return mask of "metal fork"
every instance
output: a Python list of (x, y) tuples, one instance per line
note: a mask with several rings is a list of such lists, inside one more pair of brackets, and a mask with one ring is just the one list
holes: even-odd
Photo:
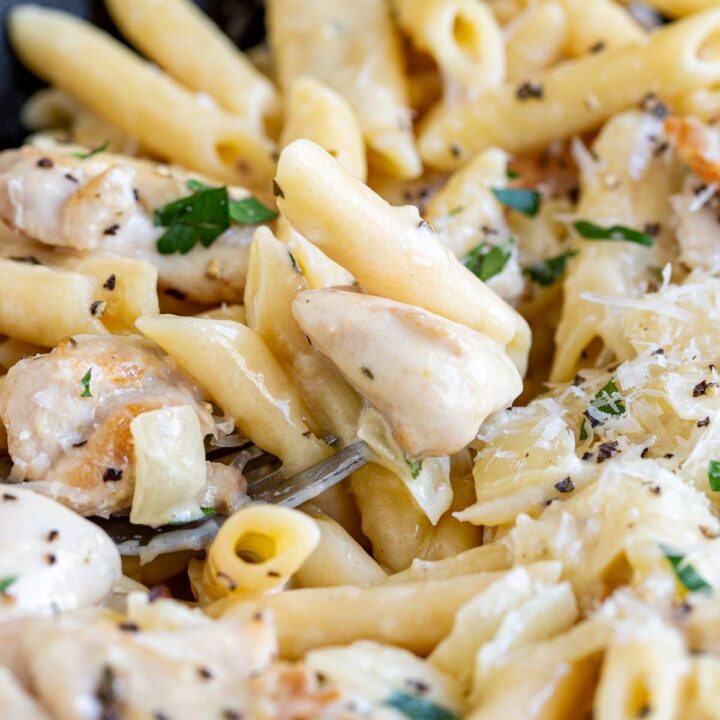
[[(280, 464), (277, 458), (261, 450), (251, 443), (235, 448), (229, 453), (227, 448), (218, 448), (206, 453), (207, 460), (223, 461), (240, 466), (247, 481), (247, 494), (251, 501), (264, 502), (295, 508), (311, 500), (348, 477), (352, 473), (365, 465), (371, 460), (371, 450), (364, 441), (359, 440), (339, 450), (332, 456), (288, 478), (282, 477)], [(168, 525), (157, 528), (131, 524), (127, 518), (90, 518), (103, 528), (114, 541), (123, 556), (140, 556), (147, 562), (159, 555), (182, 550), (200, 550), (205, 548), (217, 533), (226, 517), (215, 515), (209, 518), (180, 526)]]
[[(241, 469), (247, 481), (247, 493), (251, 501), (270, 503), (294, 508), (316, 497), (368, 463), (371, 456), (370, 447), (363, 441), (359, 440), (339, 450), (332, 456), (286, 479), (282, 476), (280, 463), (276, 457), (263, 451), (249, 441), (231, 448), (213, 448), (206, 452), (206, 459), (233, 465)], [(200, 550), (206, 547), (217, 533), (225, 518), (219, 514), (204, 519), (180, 525), (174, 524), (155, 528), (132, 524), (127, 517), (88, 518), (106, 531), (116, 544), (122, 556), (141, 556), (145, 562), (159, 555), (182, 550)], [(0, 483), (9, 481), (3, 479), (0, 472)]]

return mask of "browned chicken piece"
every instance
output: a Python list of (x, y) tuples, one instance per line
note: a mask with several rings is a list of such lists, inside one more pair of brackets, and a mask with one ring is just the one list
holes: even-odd
[(347, 719), (358, 717), (348, 710), (348, 697), (332, 685), (322, 685), (316, 675), (304, 667), (274, 662), (275, 646), (273, 627), (269, 617), (259, 614), (251, 617), (204, 621), (167, 631), (145, 630), (141, 624), (128, 623), (118, 624), (99, 618), (65, 616), (27, 626), (21, 638), (21, 670), (41, 705), (57, 720), (95, 720), (99, 718), (170, 718), (174, 720), (196, 720), (200, 718), (252, 718), (256, 720), (304, 720), (308, 718)]
[(685, 117), (671, 116), (665, 120), (665, 132), (676, 142), (676, 150), (681, 160), (705, 183), (709, 185), (720, 185), (720, 134), (717, 130), (692, 117)]
[[(248, 257), (254, 226), (231, 225), (208, 249), (199, 244), (186, 254), (160, 254), (155, 245), (166, 229), (154, 225), (154, 210), (191, 194), (186, 182), (199, 176), (183, 170), (132, 158), (104, 153), (82, 160), (67, 154), (42, 152), (30, 146), (25, 147), (0, 153), (0, 222), (28, 241), (37, 241), (61, 253), (63, 257), (88, 253), (117, 255), (144, 260), (158, 266), (160, 287), (197, 302), (212, 304), (242, 301)], [(0, 256), (18, 254), (17, 246), (10, 248), (10, 242), (0, 237)], [(232, 199), (245, 198), (249, 193), (242, 188), (228, 188)]]
[[(164, 407), (190, 405), (195, 409), (204, 435), (211, 433), (214, 427), (212, 415), (199, 390), (162, 350), (147, 340), (137, 337), (78, 336), (67, 340), (48, 354), (22, 360), (9, 370), (0, 394), (0, 416), (7, 432), (8, 449), (13, 461), (12, 479), (32, 481), (34, 488), (55, 498), (82, 514), (106, 516), (130, 508), (134, 487), (134, 454), (130, 423), (139, 414)], [(227, 467), (210, 464), (205, 502), (210, 506), (225, 510), (235, 509), (243, 499), (244, 483), (239, 472)]]
[(7, 669), (0, 667), (0, 710), (3, 720), (46, 720), (50, 720), (50, 716), (46, 714), (12, 674)]

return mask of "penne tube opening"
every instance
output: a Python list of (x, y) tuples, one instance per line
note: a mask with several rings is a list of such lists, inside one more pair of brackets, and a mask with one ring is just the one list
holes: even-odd
[(303, 513), (286, 508), (268, 505), (252, 505), (241, 510), (226, 521), (208, 551), (208, 558), (203, 571), (203, 581), (206, 589), (212, 597), (218, 598), (237, 592), (264, 592), (283, 585), (313, 552), (320, 539), (320, 532), (315, 522)]
[(503, 80), (505, 72), (505, 52), (502, 31), (492, 13), (484, 4), (468, 0), (404, 0), (399, 3), (400, 23), (417, 47), (430, 53), (436, 61), (446, 81), (446, 96), (453, 100), (476, 95), (481, 88), (499, 85)]
[(445, 17), (439, 19), (439, 24), (445, 26), (446, 42), (440, 42), (437, 53), (439, 62), (451, 78), (464, 84), (469, 89), (497, 85), (502, 82), (505, 68), (503, 40), (500, 28), (490, 11), (482, 3), (462, 1), (446, 4)]

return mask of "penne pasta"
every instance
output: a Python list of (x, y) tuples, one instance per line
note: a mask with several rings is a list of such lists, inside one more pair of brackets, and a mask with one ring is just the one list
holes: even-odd
[(324, 513), (309, 508), (305, 510), (313, 518), (320, 532), (320, 541), (315, 549), (293, 576), (293, 587), (302, 588), (339, 586), (344, 585), (370, 585), (381, 581), (386, 578), (386, 574), (380, 566), (357, 542), (342, 526)]
[[(247, 604), (224, 601), (207, 609), (212, 614), (231, 614), (249, 609), (271, 611), (276, 619), (281, 657), (289, 659), (298, 658), (311, 649), (352, 642), (360, 638), (392, 644), (425, 656), (449, 632), (455, 613), (461, 605), (502, 577), (504, 573), (489, 572), (455, 577), (451, 579), (360, 588), (347, 586), (299, 589), (269, 596), (258, 602)], [(533, 578), (542, 578), (554, 570), (541, 563), (527, 569)], [(378, 622), (377, 607), (383, 607), (383, 622)], [(309, 626), (313, 628), (313, 633), (305, 632)]]
[(272, 352), (291, 372), (324, 432), (331, 433), (346, 443), (351, 442), (356, 433), (361, 407), (359, 397), (328, 360), (313, 347), (292, 315), (291, 306), (297, 293), (305, 289), (305, 280), (296, 267), (294, 258), (287, 248), (275, 238), (268, 228), (260, 228), (255, 234), (251, 251), (245, 297), (249, 326), (265, 341)]
[(712, 8), (718, 5), (718, 0), (648, 0), (648, 5), (657, 9), (671, 17), (682, 16)]
[[(278, 203), (282, 213), (294, 228), (337, 262), (348, 269), (369, 292), (422, 307), (444, 317), (464, 324), (501, 342), (523, 373), (531, 335), (525, 321), (465, 268), (439, 242), (430, 228), (423, 224), (416, 209), (411, 207), (393, 208), (347, 172), (323, 150), (310, 142), (299, 140), (287, 147), (281, 155), (275, 182), (281, 193)], [(338, 197), (348, 198), (342, 205), (336, 202)], [(398, 275), (397, 268), (404, 268)]]
[(630, 13), (613, 0), (559, 0), (566, 14), (568, 22), (567, 39), (565, 47), (567, 53), (572, 57), (580, 57), (588, 53), (617, 49), (635, 43), (641, 43), (647, 39), (647, 34), (640, 24), (634, 20)]
[(263, 593), (283, 585), (303, 564), (313, 552), (321, 538), (321, 534), (315, 522), (302, 513), (288, 508), (257, 504), (241, 509), (224, 523), (209, 549), (202, 575), (205, 589), (212, 597), (219, 598), (237, 593)]
[(153, 315), (159, 312), (157, 289), (158, 272), (156, 267), (147, 262), (118, 256), (87, 256), (80, 258), (74, 258), (62, 263), (64, 267), (95, 279), (97, 285), (93, 295), (98, 302), (105, 303), (104, 310), (101, 316), (103, 325), (112, 333), (131, 333), (135, 331), (135, 321), (145, 315)]
[(436, 62), (443, 76), (446, 101), (452, 102), (475, 98), (481, 91), (501, 85), (505, 76), (505, 47), (501, 29), (491, 10), (483, 3), (472, 0), (397, 0), (395, 4), (399, 24), (417, 48), (430, 54)]
[(540, 2), (528, 3), (524, 11), (511, 22), (505, 29), (507, 80), (512, 81), (520, 81), (532, 74), (545, 69), (562, 58), (568, 35), (568, 19), (563, 5), (557, 0), (545, 0)]
[(458, 168), (467, 158), (492, 145), (499, 145), (507, 151), (517, 153), (539, 149), (554, 141), (596, 128), (611, 115), (638, 103), (649, 93), (672, 94), (716, 84), (720, 79), (720, 58), (714, 44), (714, 35), (720, 27), (720, 11), (711, 10), (685, 19), (657, 31), (645, 42), (577, 60), (565, 62), (536, 76), (529, 84), (508, 85), (461, 107), (439, 107), (428, 116), (421, 129), (419, 143), (423, 158), (429, 165), (446, 171)]
[(279, 100), (275, 88), (216, 26), (190, 0), (141, 0), (128, 3), (123, 0), (106, 0), (106, 5), (117, 25), (126, 37), (147, 57), (156, 62), (180, 82), (193, 91), (206, 93), (227, 111), (243, 119), (251, 130), (261, 137), (265, 131), (265, 123), (272, 121), (279, 111)]
[(293, 81), (288, 93), (286, 113), (286, 120), (279, 144), (284, 147), (296, 139), (304, 138), (314, 142), (322, 147), (332, 155), (353, 175), (364, 182), (367, 176), (367, 167), (362, 129), (352, 108), (344, 97), (313, 77), (300, 77)]
[(95, 283), (79, 273), (65, 271), (13, 260), (0, 260), (0, 332), (20, 341), (44, 347), (53, 347), (66, 337), (81, 333), (108, 334), (98, 315), (99, 306), (95, 305), (96, 315), (92, 310), (95, 301)]
[(407, 85), (400, 53), (400, 43), (392, 24), (388, 9), (382, 0), (322, 0), (309, 4), (300, 0), (272, 0), (267, 8), (270, 42), (275, 54), (280, 85), (288, 92), (296, 78), (303, 76), (315, 77), (343, 95), (352, 105), (362, 126), (369, 153), (369, 164), (396, 177), (411, 178), (420, 175), (421, 167), (412, 132)]
[(299, 393), (259, 336), (244, 325), (230, 321), (189, 318), (167, 315), (141, 317), (136, 324), (143, 334), (156, 342), (188, 372), (226, 413), (233, 417), (239, 429), (260, 447), (282, 459), (284, 473), (289, 476), (330, 455), (330, 448), (309, 432), (306, 422), (309, 418), (303, 401)]
[[(109, 36), (82, 21), (60, 12), (29, 5), (16, 8), (9, 17), (9, 32), (13, 46), (24, 63), (46, 80), (54, 83), (101, 116), (160, 155), (230, 183), (244, 183), (262, 187), (269, 183), (272, 171), (272, 144), (252, 133), (244, 122), (219, 109), (209, 107), (168, 77), (158, 72)], [(122, 83), (115, 82), (117, 76), (124, 78)]]

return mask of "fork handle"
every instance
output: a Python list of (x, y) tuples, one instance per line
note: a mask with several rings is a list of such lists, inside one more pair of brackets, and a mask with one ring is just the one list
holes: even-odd
[(366, 465), (371, 459), (371, 449), (364, 441), (359, 440), (343, 448), (332, 456), (304, 470), (289, 478), (284, 479), (274, 476), (263, 478), (249, 484), (247, 491), (252, 500), (281, 505), (294, 508), (312, 499), (343, 480), (350, 474)]

